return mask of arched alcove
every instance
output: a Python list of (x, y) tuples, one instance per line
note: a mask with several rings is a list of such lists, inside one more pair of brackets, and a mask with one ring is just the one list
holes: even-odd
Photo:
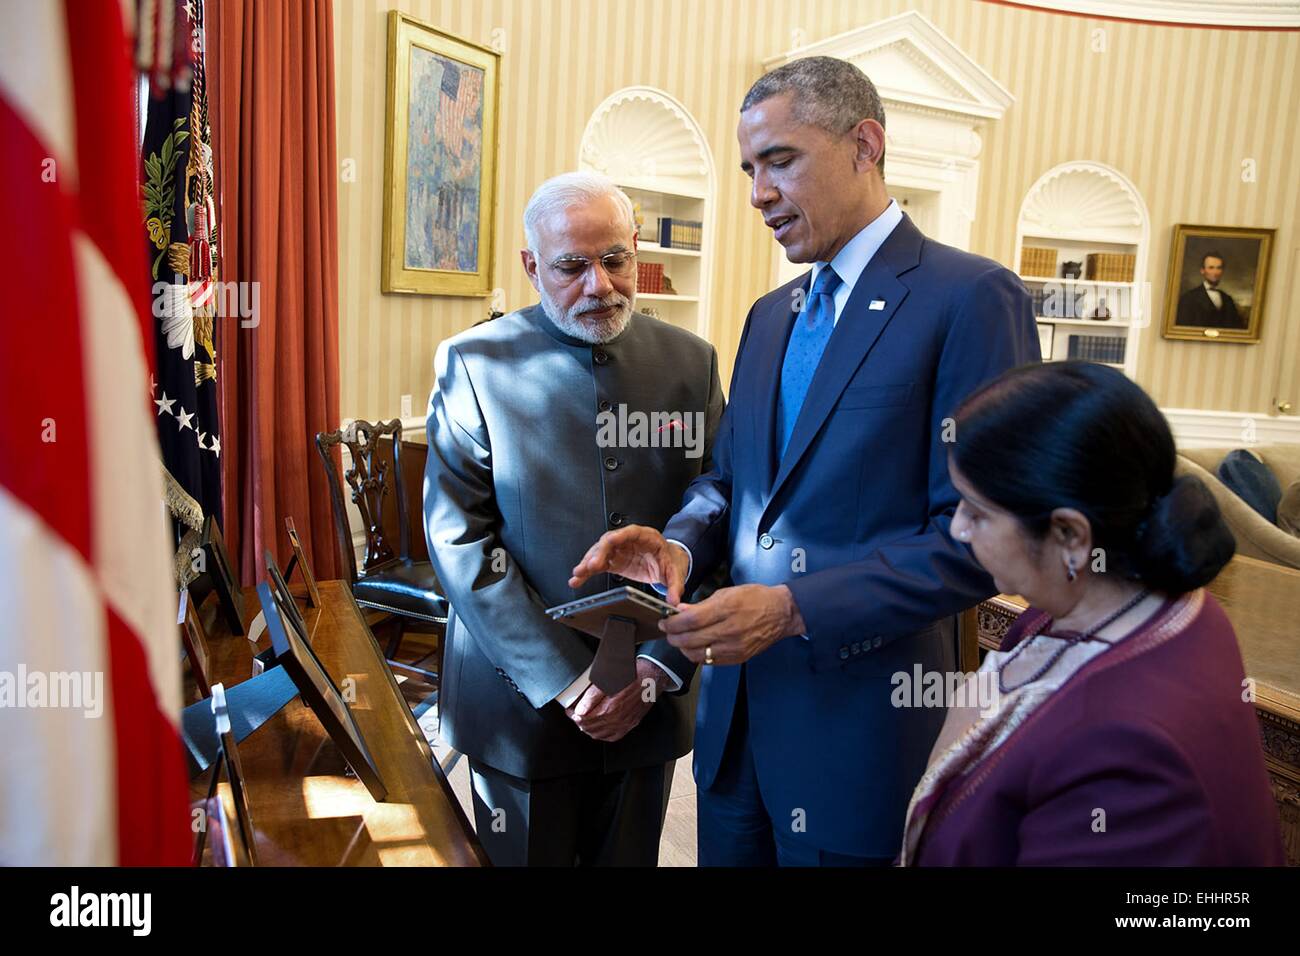
[[(659, 265), (670, 278), (677, 294), (638, 292), (638, 307), (707, 338), (714, 241), (716, 177), (712, 155), (701, 129), (689, 111), (671, 95), (651, 87), (638, 86), (621, 89), (605, 99), (590, 116), (579, 147), (579, 167), (608, 175), (638, 203), (645, 218), (639, 238), (639, 261)], [(698, 242), (682, 240), (686, 244), (660, 243), (658, 220), (665, 218), (699, 224)]]

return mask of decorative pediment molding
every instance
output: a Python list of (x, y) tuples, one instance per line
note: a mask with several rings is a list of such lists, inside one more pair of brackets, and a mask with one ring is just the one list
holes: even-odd
[(1012, 94), (919, 12), (909, 11), (810, 45), (798, 47), (763, 62), (767, 70), (799, 57), (819, 55), (845, 59), (862, 69), (876, 86), (889, 114), (891, 106), (978, 119), (998, 119), (1014, 101)]

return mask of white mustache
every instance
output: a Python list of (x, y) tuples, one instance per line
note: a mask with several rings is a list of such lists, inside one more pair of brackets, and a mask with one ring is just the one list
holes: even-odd
[(630, 304), (628, 299), (620, 294), (614, 293), (604, 299), (591, 303), (585, 304), (577, 309), (573, 314), (576, 315), (584, 315), (591, 312), (595, 312), (617, 307), (626, 307)]

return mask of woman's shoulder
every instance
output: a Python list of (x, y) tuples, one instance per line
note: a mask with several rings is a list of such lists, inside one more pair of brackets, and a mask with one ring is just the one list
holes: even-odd
[[(1220, 605), (1208, 593), (1200, 589), (1169, 600), (1150, 619), (1079, 669), (1054, 695), (1035, 722), (1060, 724), (1061, 730), (1078, 722), (1088, 725), (1100, 719), (1138, 724), (1159, 720), (1157, 716), (1205, 709), (1208, 700), (1237, 699), (1245, 671), (1233, 629)], [(1048, 614), (1030, 607), (1008, 629), (1001, 649), (1011, 649), (1051, 621)]]
[[(1129, 644), (1132, 638), (1145, 637), (1149, 640), (1133, 643), (1132, 650), (1150, 650), (1152, 638), (1158, 644), (1179, 637), (1205, 638), (1236, 650), (1237, 644), (1232, 626), (1219, 602), (1206, 589), (1197, 589), (1170, 598), (1147, 620), (1121, 641), (1121, 645)], [(1030, 605), (1010, 624), (1001, 641), (1000, 651), (1010, 650), (1030, 636), (1050, 625), (1052, 618), (1046, 611)]]
[(1148, 621), (1079, 670), (1061, 690), (1051, 708), (1059, 722), (1095, 726), (1101, 720), (1135, 730), (1142, 724), (1158, 737), (1184, 738), (1183, 731), (1199, 724), (1220, 707), (1233, 708), (1240, 704), (1244, 667), (1233, 629), (1220, 604), (1203, 589), (1173, 598)]

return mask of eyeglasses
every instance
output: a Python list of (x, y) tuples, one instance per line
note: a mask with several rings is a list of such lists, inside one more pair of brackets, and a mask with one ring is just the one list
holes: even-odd
[(585, 257), (569, 256), (558, 259), (551, 263), (551, 267), (562, 277), (570, 280), (575, 279), (584, 274), (594, 261), (599, 261), (602, 267), (609, 275), (623, 277), (631, 275), (635, 270), (635, 253), (630, 251), (619, 251), (602, 256), (597, 260), (592, 260)]

